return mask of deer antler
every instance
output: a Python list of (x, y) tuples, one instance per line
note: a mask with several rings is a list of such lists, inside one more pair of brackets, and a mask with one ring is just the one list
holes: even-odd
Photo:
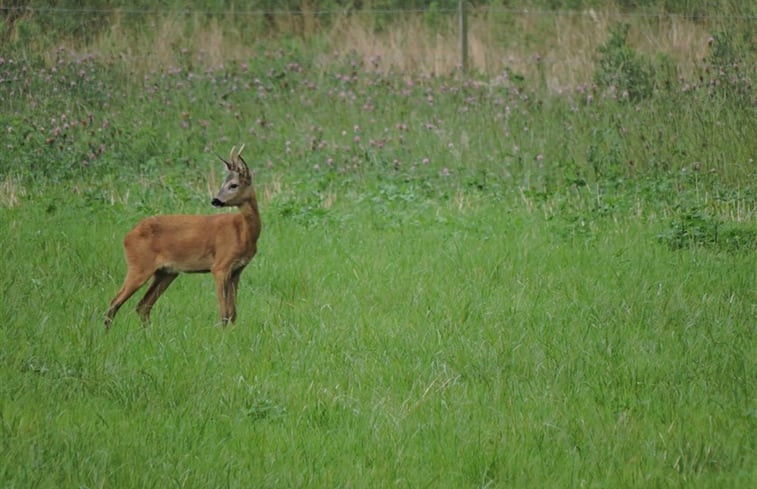
[(237, 155), (235, 153), (235, 147), (234, 145), (230, 151), (229, 160), (231, 163), (232, 170), (235, 171), (237, 170), (237, 163), (236, 159)]
[(240, 174), (240, 177), (249, 182), (251, 179), (250, 171), (245, 161), (242, 159), (241, 154), (244, 148), (245, 148), (245, 144), (242, 144), (239, 149), (239, 150), (235, 152), (236, 147), (232, 147), (230, 154), (230, 158), (234, 171)]

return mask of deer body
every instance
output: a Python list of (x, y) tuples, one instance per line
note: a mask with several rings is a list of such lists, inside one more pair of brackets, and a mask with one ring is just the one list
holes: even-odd
[(256, 244), (262, 228), (256, 198), (248, 167), (241, 157), (243, 146), (236, 154), (232, 148), (230, 162), (224, 161), (229, 172), (222, 187), (211, 203), (215, 206), (236, 206), (241, 212), (234, 214), (202, 215), (165, 215), (148, 217), (136, 225), (124, 238), (124, 250), (127, 266), (127, 274), (122, 287), (110, 303), (105, 322), (107, 328), (121, 305), (127, 300), (152, 276), (152, 281), (145, 295), (138, 305), (137, 310), (142, 319), (147, 321), (153, 305), (179, 273), (212, 273), (216, 283), (221, 323), (235, 322), (236, 316), (236, 295), (239, 278), (244, 268), (253, 258), (257, 250)]

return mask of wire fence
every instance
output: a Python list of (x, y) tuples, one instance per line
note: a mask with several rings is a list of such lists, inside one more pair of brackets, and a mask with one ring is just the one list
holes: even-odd
[[(294, 10), (284, 9), (186, 9), (142, 8), (121, 7), (111, 8), (83, 7), (79, 8), (63, 7), (0, 6), (0, 12), (20, 14), (85, 14), (108, 15), (124, 14), (133, 15), (197, 15), (265, 17), (288, 16), (299, 16), (303, 15), (328, 17), (341, 15), (360, 16), (389, 15), (408, 15), (459, 14), (460, 8), (377, 8), (307, 9)], [(470, 12), (485, 15), (550, 16), (594, 16), (599, 15), (610, 18), (688, 19), (701, 20), (736, 20), (748, 22), (757, 20), (757, 15), (741, 14), (676, 13), (653, 11), (637, 11), (627, 12), (615, 10), (603, 10), (589, 9), (581, 10), (559, 9), (540, 9), (482, 6), (480, 7), (465, 7)]]
[[(534, 45), (532, 41), (517, 39), (518, 33), (502, 33), (498, 26), (501, 19), (522, 19), (528, 24), (540, 23), (537, 27), (527, 25), (520, 30), (538, 29), (550, 39), (541, 43), (541, 50), (550, 52), (543, 64), (558, 72), (553, 78), (570, 80), (580, 77), (570, 73), (584, 71), (593, 63), (593, 53), (603, 32), (614, 22), (653, 26), (651, 36), (648, 31), (639, 36), (649, 51), (662, 52), (654, 36), (669, 29), (676, 22), (696, 26), (696, 44), (703, 44), (709, 35), (701, 26), (709, 26), (711, 33), (740, 22), (743, 29), (751, 30), (755, 15), (735, 15), (722, 12), (702, 13), (671, 13), (658, 11), (582, 10), (519, 8), (503, 6), (487, 6), (473, 7), (460, 0), (457, 8), (443, 7), (409, 8), (319, 8), (307, 9), (259, 8), (221, 9), (152, 7), (67, 7), (45, 6), (0, 6), (0, 19), (5, 15), (8, 33), (12, 22), (27, 18), (40, 25), (49, 25), (53, 29), (60, 27), (60, 32), (77, 31), (89, 36), (88, 28), (103, 29), (111, 17), (134, 16), (139, 23), (141, 18), (167, 18), (186, 16), (241, 18), (255, 19), (263, 29), (249, 34), (265, 36), (265, 31), (269, 26), (275, 33), (280, 21), (285, 28), (305, 29), (310, 17), (312, 34), (339, 18), (367, 20), (383, 17), (381, 21), (388, 24), (413, 17), (433, 21), (442, 19), (446, 44), (440, 47), (439, 39), (433, 31), (413, 31), (417, 42), (425, 51), (407, 59), (407, 67), (418, 66), (428, 72), (468, 71), (472, 67), (484, 73), (498, 73), (504, 66), (513, 67), (523, 72), (534, 71), (533, 53), (527, 56), (525, 47)], [(696, 58), (691, 35), (685, 48), (681, 48), (681, 41), (669, 41), (667, 48), (677, 49), (674, 63), (688, 73), (699, 65), (701, 58)], [(556, 33), (563, 28), (562, 18), (582, 25), (575, 30), (581, 31), (583, 53), (565, 48), (565, 43)], [(165, 61), (165, 53), (135, 48), (118, 56), (157, 62)], [(753, 55), (741, 60), (743, 65), (753, 69)], [(467, 24), (473, 20), (478, 30), (469, 33)], [(384, 52), (398, 49), (396, 45), (387, 47)], [(594, 24), (600, 20), (605, 23), (597, 29)], [(457, 36), (456, 46), (449, 41)], [(400, 70), (405, 66), (399, 60)]]

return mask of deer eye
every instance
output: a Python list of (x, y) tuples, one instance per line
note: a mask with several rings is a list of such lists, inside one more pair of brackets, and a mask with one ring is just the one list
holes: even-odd
[(238, 184), (234, 183), (233, 183), (229, 185), (229, 188), (233, 190), (234, 189), (238, 188)]

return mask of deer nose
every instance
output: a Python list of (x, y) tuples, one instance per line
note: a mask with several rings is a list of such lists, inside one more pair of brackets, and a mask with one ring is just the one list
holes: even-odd
[(221, 207), (224, 206), (224, 202), (217, 198), (213, 198), (211, 202), (212, 205), (217, 207)]

